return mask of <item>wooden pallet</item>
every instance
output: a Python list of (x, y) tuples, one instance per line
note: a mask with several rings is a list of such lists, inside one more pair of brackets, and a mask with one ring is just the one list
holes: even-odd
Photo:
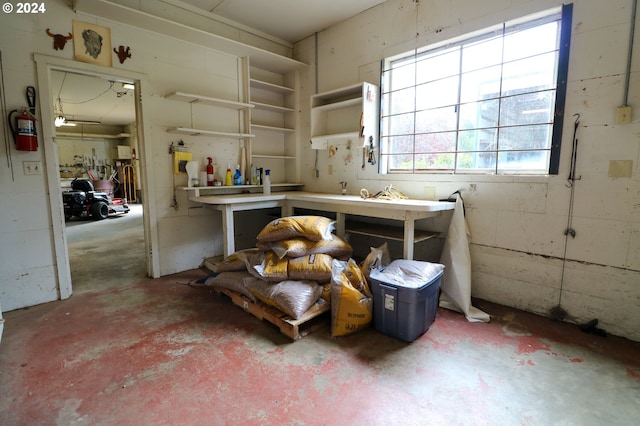
[(229, 297), (233, 303), (261, 320), (265, 320), (277, 326), (282, 334), (286, 335), (294, 341), (298, 340), (326, 324), (327, 320), (323, 314), (330, 311), (330, 304), (321, 299), (303, 314), (301, 318), (296, 320), (278, 309), (268, 305), (259, 301), (255, 302), (238, 293), (228, 289), (218, 288), (217, 291)]

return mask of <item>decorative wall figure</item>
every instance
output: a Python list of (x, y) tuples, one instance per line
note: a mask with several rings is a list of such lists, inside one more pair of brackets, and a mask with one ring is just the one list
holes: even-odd
[(113, 49), (114, 52), (118, 57), (121, 64), (128, 58), (131, 58), (130, 48), (128, 45), (125, 49), (125, 46), (121, 45), (120, 45), (116, 51), (116, 48)]
[(53, 46), (54, 50), (63, 50), (65, 46), (67, 41), (72, 39), (73, 35), (70, 33), (66, 36), (62, 34), (55, 34), (51, 33), (49, 28), (46, 29), (46, 34), (53, 38)]
[(73, 23), (73, 30), (74, 52), (76, 60), (104, 66), (112, 66), (110, 29), (105, 27), (74, 20)]

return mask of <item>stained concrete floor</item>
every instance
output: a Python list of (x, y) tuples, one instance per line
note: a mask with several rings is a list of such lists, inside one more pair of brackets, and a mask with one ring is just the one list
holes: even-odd
[(91, 284), (91, 274), (86, 275), (85, 289), (77, 292), (70, 299), (5, 313), (6, 323), (0, 350), (0, 424), (7, 425), (493, 425), (637, 425), (640, 418), (640, 344), (612, 336), (604, 337), (581, 332), (578, 327), (478, 300), (474, 304), (492, 315), (491, 323), (470, 323), (457, 313), (438, 308), (436, 319), (428, 332), (409, 345), (369, 329), (347, 337), (331, 338), (328, 325), (293, 343), (272, 325), (255, 318), (208, 288), (192, 284), (209, 273), (199, 269), (157, 279), (138, 278), (118, 285)]

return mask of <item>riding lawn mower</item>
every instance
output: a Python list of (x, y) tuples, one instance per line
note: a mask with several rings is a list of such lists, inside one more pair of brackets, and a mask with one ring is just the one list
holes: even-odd
[(83, 218), (91, 217), (94, 220), (102, 220), (112, 215), (126, 214), (130, 211), (126, 198), (112, 198), (107, 193), (95, 191), (93, 184), (90, 180), (76, 178), (71, 183), (72, 190), (62, 192), (65, 220), (69, 220), (73, 216)]

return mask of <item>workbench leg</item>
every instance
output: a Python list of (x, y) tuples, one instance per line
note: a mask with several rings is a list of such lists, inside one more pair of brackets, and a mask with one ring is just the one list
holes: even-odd
[(294, 212), (294, 208), (286, 203), (282, 205), (281, 210), (281, 215), (282, 217), (286, 217), (293, 216)]
[(404, 224), (404, 233), (403, 250), (403, 254), (404, 258), (409, 260), (413, 260), (414, 252), (414, 242), (415, 224), (415, 220), (411, 219), (405, 219)]
[(337, 212), (336, 215), (336, 235), (344, 239), (345, 235), (345, 230), (346, 214)]
[(232, 206), (227, 204), (221, 211), (222, 212), (223, 242), (223, 252), (224, 258), (235, 252), (234, 222), (234, 212), (231, 207)]

